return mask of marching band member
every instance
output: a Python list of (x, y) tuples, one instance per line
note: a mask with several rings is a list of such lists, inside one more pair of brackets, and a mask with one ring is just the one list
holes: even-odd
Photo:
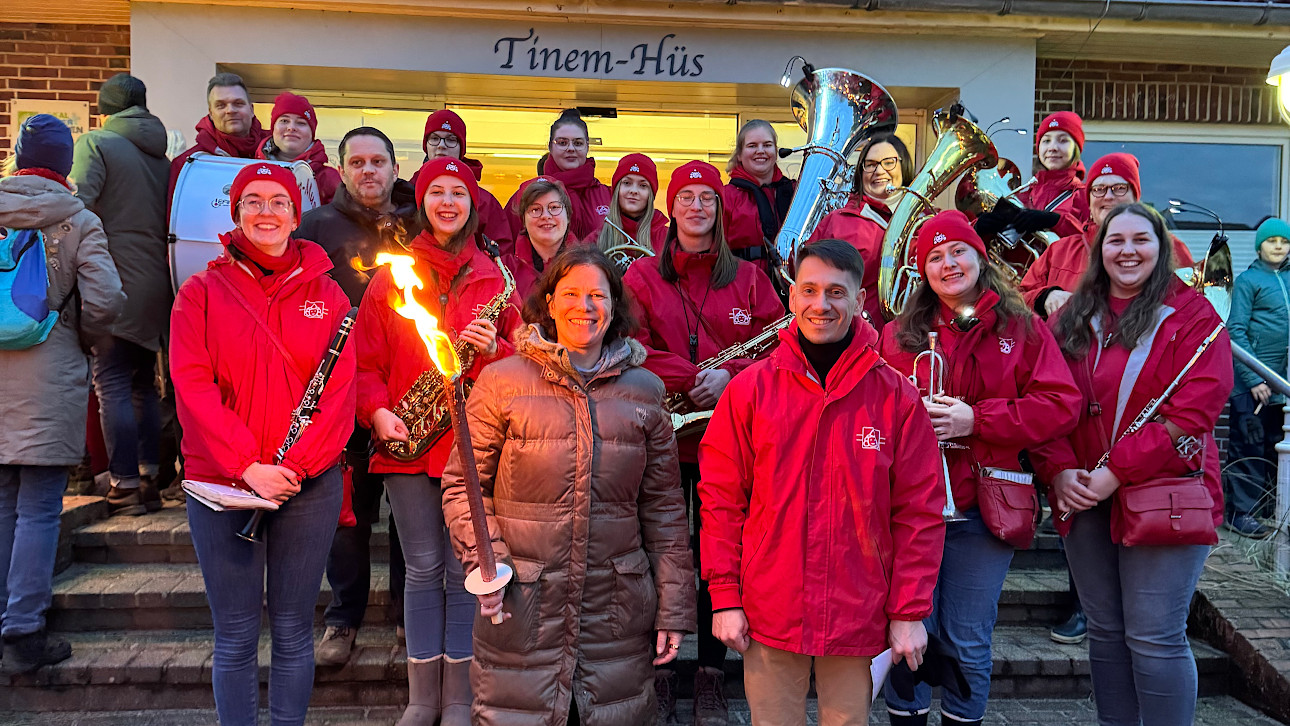
[(755, 262), (763, 272), (770, 272), (766, 245), (773, 245), (795, 194), (796, 182), (784, 176), (778, 166), (778, 137), (770, 123), (760, 119), (746, 121), (740, 129), (726, 169), (730, 179), (723, 192), (723, 202), (727, 209), (728, 238), (732, 252), (742, 259)]
[[(466, 157), (466, 125), (459, 115), (449, 109), (441, 109), (431, 114), (427, 119), (423, 135), (423, 148), (426, 160), (443, 157), (460, 159), (471, 169), (477, 180), (482, 179), (482, 163), (475, 159)], [(503, 255), (512, 251), (514, 237), (509, 219), (496, 197), (486, 189), (479, 187), (480, 201), (478, 212), (480, 219), (480, 232), (497, 245)], [(414, 174), (410, 181), (415, 186), (418, 174)]]
[[(999, 597), (1015, 548), (992, 534), (995, 524), (978, 505), (978, 477), (984, 466), (1019, 472), (1018, 454), (1025, 448), (1068, 433), (1074, 427), (1081, 398), (1058, 347), (1051, 334), (988, 257), (985, 246), (962, 211), (943, 211), (921, 226), (917, 236), (917, 262), (922, 279), (897, 319), (883, 329), (879, 353), (895, 370), (928, 383), (927, 360), (915, 362), (917, 354), (928, 350), (928, 332), (937, 332), (944, 362), (944, 396), (923, 399), (939, 441), (952, 441), (967, 448), (945, 450), (956, 507), (965, 520), (947, 522), (944, 553), (927, 628), (950, 647), (961, 664), (972, 695), (966, 702), (948, 688), (942, 695), (943, 723), (980, 724), (985, 714), (991, 674), (991, 635), (996, 622)], [(931, 687), (921, 682), (912, 701), (903, 701), (889, 685), (885, 695), (892, 725), (925, 726), (931, 701)]]
[[(997, 210), (980, 215), (975, 230), (984, 238), (991, 238), (1010, 224), (1023, 235), (1050, 228), (1060, 237), (1080, 234), (1089, 218), (1089, 203), (1084, 184), (1085, 169), (1080, 159), (1085, 137), (1081, 118), (1073, 112), (1063, 111), (1051, 114), (1040, 123), (1036, 133), (1036, 149), (1041, 167), (1035, 174), (1034, 184), (1016, 195), (1016, 200), (1026, 208), (1018, 211), (1015, 206), (1006, 204)], [(1046, 207), (1067, 189), (1074, 193), (1050, 212)]]
[[(560, 181), (571, 198), (570, 229), (576, 240), (586, 239), (600, 224), (610, 211), (611, 189), (595, 178), (595, 159), (588, 158), (589, 144), (589, 131), (579, 112), (573, 109), (566, 109), (551, 126), (548, 147), (548, 156), (542, 165), (540, 175)], [(512, 230), (517, 236), (522, 229), (523, 221), (519, 201), (529, 181), (522, 185), (510, 199), (507, 204)]]
[[(1103, 157), (1090, 167), (1092, 179), (1085, 188), (1089, 199), (1090, 218), (1082, 233), (1066, 236), (1050, 245), (1029, 268), (1020, 286), (1024, 299), (1042, 318), (1049, 318), (1068, 301), (1089, 263), (1089, 251), (1107, 214), (1118, 205), (1135, 203), (1141, 200), (1140, 166), (1136, 157), (1121, 151)], [(1178, 268), (1194, 264), (1186, 245), (1173, 236), (1173, 259)]]
[(860, 151), (861, 165), (855, 176), (852, 194), (845, 206), (826, 215), (816, 227), (810, 239), (841, 239), (851, 244), (860, 252), (864, 265), (865, 314), (870, 324), (880, 332), (885, 322), (881, 301), (877, 291), (883, 235), (900, 191), (887, 192), (888, 187), (901, 187), (914, 176), (912, 160), (904, 143), (894, 134), (871, 136)]
[(355, 392), (353, 348), (347, 345), (322, 393), (317, 415), (279, 466), (273, 463), (309, 382), (351, 305), (338, 284), (326, 275), (332, 264), (320, 246), (291, 236), (299, 221), (300, 193), (292, 173), (281, 166), (260, 162), (243, 167), (230, 187), (230, 205), (237, 228), (222, 237), (226, 251), (205, 270), (190, 277), (178, 292), (172, 314), (170, 351), (186, 476), (197, 481), (240, 485), (282, 506), (264, 519), (264, 544), (252, 544), (236, 536), (250, 518), (251, 512), (217, 512), (188, 498), (187, 514), (216, 630), (211, 680), (220, 724), (253, 726), (257, 723), (259, 686), (257, 651), (266, 586), (273, 655), (268, 688), (270, 714), (274, 724), (303, 724), (314, 681), (313, 625), (317, 596), (342, 500), (342, 477), (338, 463), (352, 427)]
[(512, 254), (504, 255), (502, 261), (512, 273), (520, 299), (526, 299), (547, 265), (570, 241), (570, 219), (571, 201), (563, 185), (556, 180), (546, 177), (539, 177), (526, 185), (518, 203), (523, 214), (524, 229), (516, 239)]
[[(609, 214), (596, 230), (585, 241), (599, 245), (602, 251), (621, 245), (633, 243), (652, 252), (661, 247), (666, 238), (669, 222), (667, 216), (654, 206), (658, 187), (657, 167), (646, 154), (634, 153), (623, 156), (616, 169), (611, 183), (612, 194)], [(624, 239), (623, 231), (630, 235), (630, 239)], [(648, 224), (641, 225), (648, 218)]]
[[(447, 549), (439, 480), (454, 439), (450, 430), (424, 454), (412, 462), (399, 461), (383, 445), (372, 455), (371, 471), (385, 474), (385, 485), (406, 560), (405, 619), (410, 697), (399, 726), (468, 725), (471, 700), (468, 671), (472, 655), (471, 632), (475, 600), (464, 589), (461, 564)], [(505, 289), (497, 264), (478, 247), (478, 186), (469, 167), (457, 159), (442, 157), (427, 162), (420, 170), (416, 194), (425, 230), (408, 245), (416, 261), (416, 272), (425, 285), (417, 299), (438, 320), (441, 329), (475, 347), (479, 353), (465, 376), (476, 379), (483, 366), (514, 351), (506, 338), (520, 322), (513, 293), (495, 321), (477, 317), (476, 309), (489, 304)], [(362, 301), (356, 333), (358, 348), (358, 418), (382, 444), (408, 441), (409, 429), (393, 410), (423, 372), (438, 371), (416, 330), (416, 323), (397, 314), (389, 302), (398, 297), (389, 268), (381, 268), (373, 278)]]
[(255, 116), (249, 93), (241, 77), (231, 73), (218, 73), (208, 81), (207, 91), (208, 113), (195, 125), (196, 133), (195, 144), (171, 161), (167, 197), (168, 216), (179, 174), (188, 158), (198, 151), (232, 157), (254, 159), (268, 134)]
[(256, 158), (288, 162), (299, 160), (306, 161), (313, 172), (321, 205), (329, 204), (342, 181), (338, 170), (327, 165), (327, 153), (322, 142), (316, 138), (317, 122), (316, 112), (307, 98), (288, 92), (284, 92), (276, 98), (271, 115), (271, 134), (258, 149)]
[[(698, 409), (712, 409), (734, 374), (748, 367), (753, 361), (738, 358), (715, 368), (700, 368), (696, 365), (734, 344), (748, 340), (785, 313), (767, 275), (753, 264), (735, 257), (728, 246), (723, 221), (723, 192), (719, 170), (703, 161), (691, 161), (673, 171), (667, 193), (673, 228), (657, 257), (639, 259), (629, 267), (623, 279), (639, 306), (640, 326), (636, 337), (652, 351), (646, 367), (662, 378), (669, 392), (685, 394)], [(696, 723), (726, 723), (727, 707), (722, 691), (726, 646), (713, 636), (711, 625), (712, 608), (706, 580), (699, 583), (699, 667), (695, 679)], [(699, 510), (701, 497), (696, 498), (698, 441), (691, 437), (679, 441), (683, 488), (692, 513)], [(675, 675), (670, 671), (659, 672), (660, 715), (670, 715), (675, 708)], [(699, 550), (698, 517), (691, 543), (697, 557)]]
[[(555, 257), (524, 304), (525, 329), (516, 332), (518, 354), (485, 369), (466, 408), (495, 555), (514, 567), (517, 576), (503, 591), (479, 597), (481, 618), (475, 628), (475, 722), (483, 726), (537, 724), (652, 724), (652, 667), (675, 659), (684, 633), (694, 631), (694, 580), (670, 418), (661, 406), (664, 389), (658, 378), (641, 367), (647, 352), (627, 335), (634, 326), (617, 269), (597, 248), (581, 244)], [(444, 504), (456, 550), (472, 571), (478, 563), (459, 455), (454, 452), (444, 473)], [(496, 626), (486, 619), (505, 610), (507, 620)]]
[(895, 659), (918, 669), (928, 640), (922, 620), (932, 613), (933, 591), (944, 545), (943, 488), (933, 429), (912, 385), (877, 355), (877, 332), (857, 319), (863, 305), (863, 263), (856, 249), (840, 240), (821, 240), (800, 247), (789, 302), (797, 320), (779, 335), (780, 345), (765, 359), (756, 362), (727, 386), (701, 444), (702, 576), (711, 583), (714, 635), (743, 654), (745, 690), (755, 724), (802, 725), (813, 667), (821, 726), (867, 725), (872, 691), (870, 660), (890, 646)]
[[(1173, 249), (1161, 215), (1137, 202), (1111, 210), (1093, 243), (1091, 266), (1051, 327), (1086, 400), (1075, 432), (1032, 450), (1032, 459), (1049, 488), (1054, 510), (1075, 513), (1068, 523), (1055, 516), (1088, 619), (1092, 684), (1100, 723), (1178, 726), (1194, 722), (1198, 675), (1185, 632), (1191, 598), (1210, 549), (1206, 544), (1165, 544), (1149, 538), (1125, 541), (1141, 533), (1115, 512), (1120, 499), (1164, 477), (1180, 477), (1203, 469), (1203, 476), (1188, 488), (1210, 494), (1214, 506), (1178, 512), (1178, 524), (1197, 525), (1217, 543), (1213, 530), (1223, 519), (1218, 453), (1211, 433), (1234, 381), (1228, 334), (1223, 330), (1189, 371), (1184, 366), (1221, 322), (1212, 306), (1173, 274)], [(1149, 421), (1139, 427), (1137, 420), (1152, 399), (1161, 395), (1182, 374), (1180, 384)], [(1131, 546), (1135, 540), (1158, 546)], [(1105, 467), (1099, 460), (1109, 450)]]

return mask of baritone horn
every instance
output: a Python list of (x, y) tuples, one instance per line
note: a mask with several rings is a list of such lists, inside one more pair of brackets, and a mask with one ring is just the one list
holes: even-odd
[[(944, 395), (944, 383), (946, 371), (946, 361), (937, 350), (938, 332), (928, 331), (928, 349), (916, 355), (909, 380), (917, 390), (922, 391), (918, 378), (919, 364), (926, 362), (928, 371), (925, 401), (932, 401), (936, 397)], [(957, 508), (953, 495), (948, 464), (944, 451), (948, 448), (964, 448), (960, 445), (941, 441), (938, 445), (942, 466), (946, 500), (942, 513), (944, 522), (966, 521), (966, 517)]]
[[(1015, 163), (1002, 157), (996, 166), (984, 169), (973, 169), (966, 172), (958, 183), (955, 196), (956, 207), (974, 220), (982, 214), (999, 209), (999, 204), (1011, 204), (1019, 211), (1025, 207), (1015, 197), (1038, 183), (1035, 176), (1023, 184), (1019, 184), (1020, 173)], [(1008, 227), (990, 239), (984, 240), (990, 259), (1006, 274), (1013, 285), (1019, 285), (1029, 268), (1048, 247), (1059, 238), (1058, 234), (1045, 229), (1023, 235), (1014, 228)], [(1053, 211), (1072, 194), (1068, 190), (1048, 204), (1046, 211)]]
[(808, 239), (825, 214), (843, 205), (849, 193), (850, 168), (847, 161), (858, 145), (873, 134), (894, 132), (898, 122), (897, 107), (888, 91), (872, 79), (848, 69), (825, 68), (812, 70), (792, 89), (790, 104), (797, 121), (807, 133), (808, 143), (801, 149), (804, 153), (798, 186), (772, 251), (776, 269), (785, 281), (792, 283), (790, 269), (796, 249)]
[(939, 137), (936, 145), (919, 171), (900, 191), (904, 192), (893, 211), (882, 242), (878, 290), (884, 313), (890, 320), (900, 313), (909, 294), (921, 280), (914, 259), (913, 241), (923, 222), (937, 211), (932, 200), (946, 190), (957, 179), (969, 170), (990, 168), (998, 164), (999, 158), (994, 145), (985, 132), (965, 117), (966, 111), (956, 103), (948, 112), (940, 111), (933, 117), (933, 129)]
[(606, 217), (603, 221), (624, 237), (623, 242), (607, 246), (602, 250), (605, 254), (618, 268), (620, 273), (625, 273), (632, 263), (641, 258), (655, 256), (655, 251), (642, 245), (630, 235), (620, 226)]

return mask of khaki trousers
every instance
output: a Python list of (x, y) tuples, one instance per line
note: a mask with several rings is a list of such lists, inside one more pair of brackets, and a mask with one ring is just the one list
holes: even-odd
[(806, 702), (813, 667), (818, 701), (818, 726), (866, 726), (872, 700), (871, 657), (815, 657), (788, 652), (751, 641), (751, 645), (743, 655), (745, 689), (751, 712), (753, 726), (806, 726)]

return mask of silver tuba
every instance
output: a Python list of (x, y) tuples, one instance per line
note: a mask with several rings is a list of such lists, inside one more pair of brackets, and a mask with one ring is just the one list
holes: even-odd
[(797, 247), (808, 239), (825, 214), (843, 205), (849, 193), (850, 168), (847, 160), (854, 150), (872, 134), (894, 132), (898, 122), (897, 107), (887, 90), (874, 81), (854, 71), (838, 68), (823, 68), (810, 73), (792, 89), (790, 104), (797, 121), (807, 133), (808, 143), (803, 147), (804, 157), (796, 193), (774, 243), (778, 273), (791, 284), (790, 266)]

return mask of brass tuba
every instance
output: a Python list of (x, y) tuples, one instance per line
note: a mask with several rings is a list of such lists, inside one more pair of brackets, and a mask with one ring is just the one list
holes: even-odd
[(797, 121), (807, 133), (808, 143), (802, 148), (804, 155), (797, 190), (775, 242), (774, 257), (779, 274), (791, 284), (790, 268), (796, 248), (806, 241), (826, 213), (844, 205), (850, 192), (848, 159), (858, 145), (873, 134), (894, 132), (898, 121), (897, 107), (887, 90), (874, 81), (854, 71), (838, 68), (825, 68), (812, 71), (792, 89), (790, 104)]
[(1000, 160), (992, 142), (982, 129), (963, 116), (962, 108), (956, 104), (949, 112), (940, 111), (933, 117), (933, 129), (939, 137), (936, 145), (919, 171), (907, 185), (895, 207), (883, 238), (879, 276), (878, 293), (886, 316), (893, 319), (902, 310), (906, 299), (921, 279), (914, 260), (913, 240), (921, 224), (937, 211), (932, 201), (968, 170), (993, 168)]

